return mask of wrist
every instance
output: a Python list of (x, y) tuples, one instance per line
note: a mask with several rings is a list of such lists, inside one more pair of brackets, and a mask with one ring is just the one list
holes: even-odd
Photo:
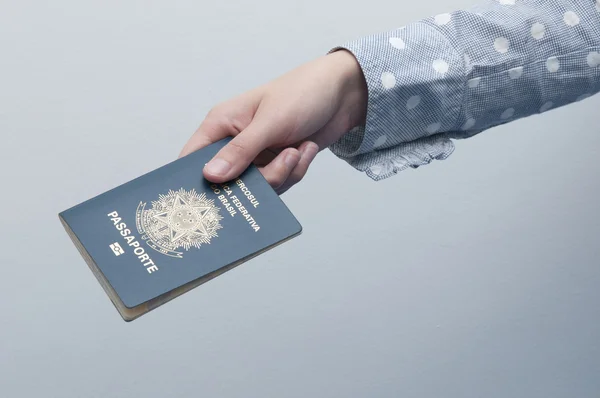
[(331, 57), (335, 64), (335, 73), (339, 75), (340, 86), (339, 90), (342, 107), (348, 114), (350, 125), (349, 130), (360, 125), (364, 125), (366, 117), (368, 100), (368, 89), (364, 73), (359, 63), (353, 54), (344, 48), (327, 55)]

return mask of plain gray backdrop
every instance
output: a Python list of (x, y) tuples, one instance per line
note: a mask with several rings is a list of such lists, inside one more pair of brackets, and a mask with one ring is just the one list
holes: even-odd
[(600, 219), (598, 195), (600, 191), (598, 97), (494, 129), (458, 144), (455, 152), (449, 159), (375, 183), (325, 150), (314, 163), (304, 181), (282, 197), (304, 226), (304, 234), (131, 323), (123, 322), (63, 230), (56, 213), (175, 159), (212, 105), (265, 82), (353, 38), (401, 26), (421, 18), (474, 4), (468, 0), (407, 1), (371, 0), (367, 3), (337, 0), (263, 1), (49, 1), (1, 0), (0, 5), (0, 213), (0, 397), (217, 397), (390, 397), (417, 398), (600, 397)]

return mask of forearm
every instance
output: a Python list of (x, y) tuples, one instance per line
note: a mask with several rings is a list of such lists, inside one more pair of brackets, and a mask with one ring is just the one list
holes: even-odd
[(472, 8), (425, 19), (400, 29), (364, 38), (341, 46), (354, 54), (365, 76), (368, 88), (368, 110), (365, 124), (345, 135), (331, 147), (332, 151), (375, 179), (385, 178), (409, 166), (417, 167), (436, 158), (443, 159), (453, 151), (453, 145), (449, 138), (466, 138), (495, 126), (560, 107), (600, 91), (600, 6), (593, 0), (519, 0), (515, 1), (485, 1)]

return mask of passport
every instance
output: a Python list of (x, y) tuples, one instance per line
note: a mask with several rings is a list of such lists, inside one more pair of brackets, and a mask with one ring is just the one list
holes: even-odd
[(123, 319), (129, 322), (262, 253), (300, 234), (303, 230), (299, 222), (264, 178), (256, 166), (251, 165), (238, 178), (223, 184), (212, 184), (201, 175), (203, 167), (231, 138), (227, 138), (174, 161), (62, 212), (57, 215), (74, 244)]

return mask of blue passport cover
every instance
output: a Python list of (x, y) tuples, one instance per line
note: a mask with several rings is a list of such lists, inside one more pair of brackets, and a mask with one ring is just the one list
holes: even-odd
[(212, 184), (202, 176), (202, 167), (231, 139), (225, 139), (161, 167), (60, 213), (59, 217), (73, 241), (124, 319), (130, 321), (220, 274), (278, 244), (301, 233), (302, 227), (256, 167), (252, 165), (238, 178), (225, 184)]

